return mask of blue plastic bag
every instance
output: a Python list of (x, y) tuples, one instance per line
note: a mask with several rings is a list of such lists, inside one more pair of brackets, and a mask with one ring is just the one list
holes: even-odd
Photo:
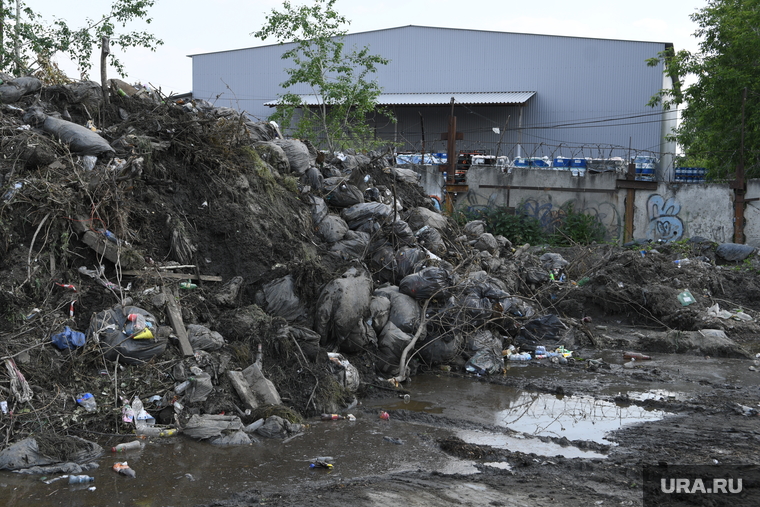
[(65, 326), (65, 330), (61, 333), (56, 334), (51, 337), (53, 343), (61, 350), (84, 346), (86, 339), (84, 333), (72, 330), (67, 326)]

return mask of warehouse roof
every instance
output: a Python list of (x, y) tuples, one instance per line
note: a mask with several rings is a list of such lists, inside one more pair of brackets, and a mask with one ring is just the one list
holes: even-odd
[[(450, 104), (453, 98), (455, 104), (477, 105), (494, 104), (524, 104), (535, 95), (536, 91), (513, 91), (509, 92), (471, 92), (459, 93), (455, 92), (445, 93), (392, 93), (378, 95), (377, 105), (445, 105)], [(321, 103), (314, 94), (304, 94), (299, 96), (305, 105), (314, 106)], [(267, 102), (263, 105), (274, 107), (278, 104), (279, 100)]]

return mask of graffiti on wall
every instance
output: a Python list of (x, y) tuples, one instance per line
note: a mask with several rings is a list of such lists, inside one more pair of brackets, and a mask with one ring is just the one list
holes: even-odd
[(646, 238), (655, 241), (677, 241), (683, 238), (684, 232), (684, 224), (682, 220), (678, 215), (681, 209), (680, 203), (673, 197), (666, 199), (662, 196), (658, 194), (651, 194), (647, 201), (647, 211), (648, 223), (646, 233)]
[(619, 239), (622, 229), (622, 218), (614, 204), (610, 202), (595, 203), (591, 206), (580, 208), (574, 199), (569, 200), (560, 205), (553, 204), (551, 195), (545, 195), (543, 202), (532, 198), (526, 199), (519, 207), (520, 211), (537, 219), (548, 232), (553, 233), (555, 229), (563, 220), (571, 208), (576, 212), (595, 217), (604, 226), (607, 233), (607, 239)]
[[(571, 206), (574, 211), (593, 216), (603, 224), (607, 232), (607, 240), (616, 240), (621, 238), (623, 231), (623, 216), (619, 213), (615, 204), (611, 202), (600, 202), (581, 208), (575, 199), (571, 199), (561, 204), (556, 204), (550, 194), (546, 194), (537, 198), (529, 198), (520, 203), (516, 208), (517, 211), (538, 220), (547, 232), (552, 233), (567, 215)], [(493, 193), (486, 197), (473, 191), (469, 190), (463, 202), (467, 203), (466, 209), (470, 212), (487, 209), (499, 205), (503, 200), (503, 195), (498, 192)]]

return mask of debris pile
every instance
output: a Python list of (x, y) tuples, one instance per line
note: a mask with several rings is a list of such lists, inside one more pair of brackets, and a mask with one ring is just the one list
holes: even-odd
[[(343, 411), (375, 385), (392, 390), (421, 369), (440, 368), (482, 375), (500, 373), (511, 360), (547, 357), (555, 368), (572, 367), (569, 349), (619, 344), (589, 323), (611, 318), (658, 327), (658, 334), (638, 337), (641, 345), (747, 355), (736, 341), (757, 332), (755, 286), (731, 267), (755, 258), (754, 253), (701, 241), (674, 245), (637, 245), (632, 250), (608, 245), (549, 250), (543, 246), (512, 245), (509, 238), (491, 234), (479, 220), (460, 225), (436, 210), (412, 170), (394, 167), (392, 152), (324, 154), (305, 141), (283, 138), (275, 124), (252, 121), (237, 112), (199, 100), (173, 99), (113, 79), (108, 104), (96, 82), (44, 87), (29, 78), (0, 77), (0, 145), (0, 354), (8, 373), (0, 379), (0, 395), (13, 415), (1, 428), (3, 440), (12, 444), (0, 453), (0, 468), (18, 469), (18, 446), (36, 450), (42, 441), (32, 439), (41, 409), (51, 422), (46, 442), (76, 438), (69, 453), (54, 460), (45, 452), (27, 465), (80, 474), (70, 461), (83, 463), (103, 449), (78, 445), (102, 435), (187, 436), (219, 445), (247, 444), (255, 437), (287, 439), (307, 431), (307, 418)], [(672, 338), (690, 331), (692, 340)]]

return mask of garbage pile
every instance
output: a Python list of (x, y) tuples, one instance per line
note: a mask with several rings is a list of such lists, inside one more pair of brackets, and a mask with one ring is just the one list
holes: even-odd
[[(107, 104), (97, 83), (87, 82), (45, 87), (29, 78), (0, 77), (0, 126), (3, 130), (0, 175), (0, 352), (7, 374), (0, 379), (2, 438), (11, 445), (0, 452), (0, 470), (43, 468), (77, 475), (101, 448), (93, 442), (100, 434), (117, 435), (165, 438), (180, 434), (216, 445), (244, 445), (256, 438), (292, 438), (308, 430), (307, 418), (353, 406), (369, 385), (393, 389), (421, 369), (442, 368), (477, 375), (498, 374), (514, 361), (543, 360), (556, 367), (573, 367), (573, 347), (599, 346), (604, 339), (588, 323), (598, 315), (613, 314), (686, 331), (717, 327), (744, 312), (717, 309), (712, 297), (729, 270), (718, 271), (713, 258), (675, 265), (667, 246), (622, 248), (603, 245), (557, 251), (511, 243), (507, 237), (490, 234), (481, 220), (460, 225), (434, 209), (412, 170), (395, 167), (391, 152), (324, 154), (305, 141), (284, 138), (275, 124), (253, 121), (230, 108), (217, 108), (202, 100), (175, 99), (113, 79)], [(30, 453), (41, 447), (36, 425), (42, 409), (49, 419), (46, 447), (55, 441), (72, 451), (51, 460), (49, 453)], [(754, 331), (754, 318), (741, 317), (730, 322)], [(679, 298), (687, 288), (699, 296), (692, 305)], [(702, 244), (700, 257), (719, 250)]]

